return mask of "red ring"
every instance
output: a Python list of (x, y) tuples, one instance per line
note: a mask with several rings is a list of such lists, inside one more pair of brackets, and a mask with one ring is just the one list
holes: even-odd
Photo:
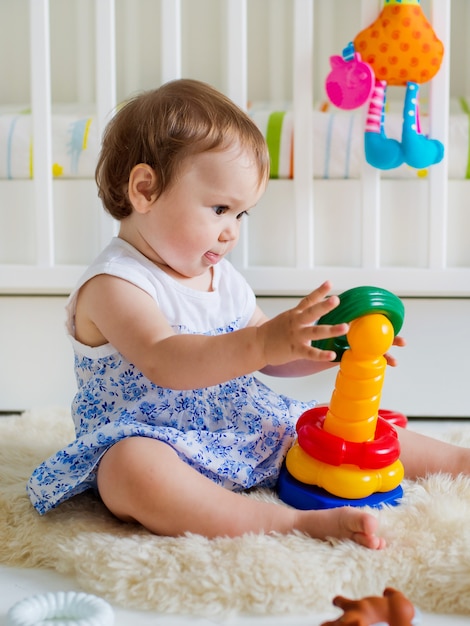
[(400, 457), (400, 446), (397, 434), (393, 426), (382, 417), (378, 417), (374, 441), (360, 442), (350, 442), (325, 431), (323, 425), (328, 407), (316, 407), (306, 412), (299, 418), (297, 425), (298, 441), (301, 448), (308, 454), (319, 461), (335, 466), (339, 466), (343, 464), (353, 464), (362, 469), (380, 469), (392, 464)]
[(380, 417), (384, 418), (389, 424), (393, 424), (395, 426), (399, 426), (403, 428), (406, 428), (408, 421), (407, 417), (402, 413), (393, 410), (379, 409), (378, 413)]

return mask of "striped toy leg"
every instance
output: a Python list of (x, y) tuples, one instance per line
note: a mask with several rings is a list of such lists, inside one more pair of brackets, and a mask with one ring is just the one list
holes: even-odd
[(391, 169), (397, 167), (403, 163), (404, 159), (401, 148), (401, 144), (397, 140), (386, 137), (384, 129), (386, 82), (376, 79), (370, 102), (366, 121), (366, 125), (364, 141), (366, 159), (369, 164), (379, 169)]

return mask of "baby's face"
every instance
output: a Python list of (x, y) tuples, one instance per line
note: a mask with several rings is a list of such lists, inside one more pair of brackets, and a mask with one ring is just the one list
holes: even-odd
[(235, 145), (221, 150), (201, 153), (187, 158), (175, 183), (156, 200), (146, 219), (145, 239), (155, 253), (155, 259), (163, 268), (167, 267), (173, 275), (188, 278), (204, 275), (231, 251), (238, 241), (241, 221), (246, 213), (256, 205), (265, 188), (265, 184), (260, 185), (258, 169), (252, 155)]

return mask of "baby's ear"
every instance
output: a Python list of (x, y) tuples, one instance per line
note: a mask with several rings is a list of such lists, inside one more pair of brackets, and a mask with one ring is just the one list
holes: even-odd
[(151, 205), (156, 199), (156, 173), (148, 164), (139, 164), (134, 166), (129, 177), (128, 193), (130, 201), (133, 207), (137, 212), (146, 213)]

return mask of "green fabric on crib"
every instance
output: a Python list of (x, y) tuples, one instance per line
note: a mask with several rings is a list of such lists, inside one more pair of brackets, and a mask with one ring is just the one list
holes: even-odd
[(469, 123), (469, 130), (468, 147), (468, 151), (467, 166), (465, 176), (466, 179), (470, 179), (470, 107), (468, 103), (464, 97), (460, 97), (460, 103), (463, 111), (468, 115)]
[(286, 112), (274, 112), (270, 114), (267, 127), (266, 140), (270, 156), (270, 178), (279, 178), (279, 165), (281, 146), (281, 140), (283, 120)]

